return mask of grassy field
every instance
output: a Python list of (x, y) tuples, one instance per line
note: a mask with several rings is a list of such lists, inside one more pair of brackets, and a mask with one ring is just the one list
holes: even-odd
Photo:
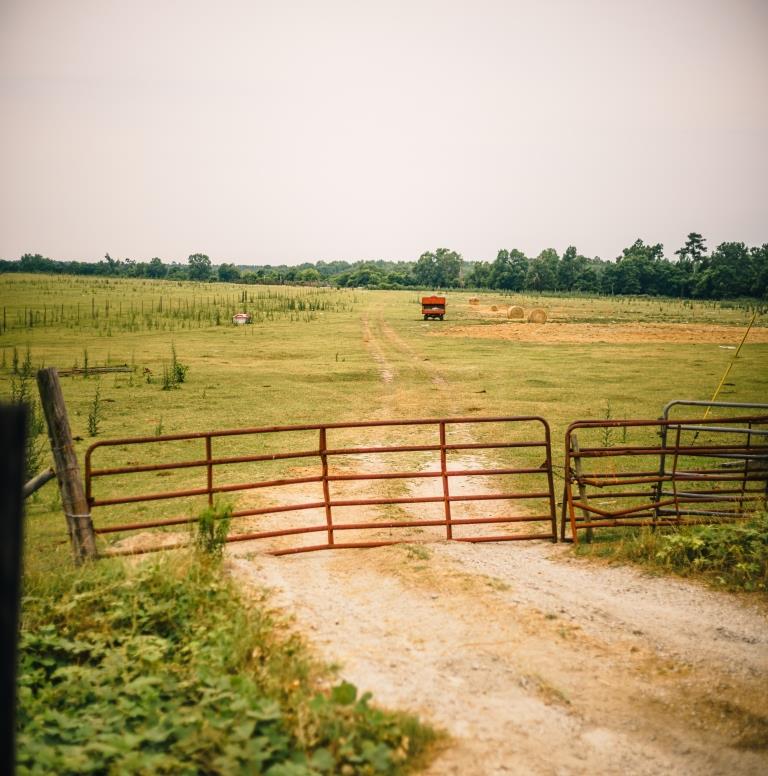
[[(54, 365), (60, 368), (129, 364), (133, 373), (64, 377), (63, 384), (79, 455), (96, 439), (280, 424), (467, 415), (542, 415), (550, 422), (556, 463), (561, 461), (563, 432), (570, 421), (583, 418), (658, 417), (665, 402), (675, 398), (709, 399), (732, 357), (753, 311), (747, 306), (726, 303), (624, 298), (557, 298), (481, 294), (478, 306), (469, 304), (470, 293), (449, 293), (447, 320), (424, 322), (419, 314), (418, 293), (315, 288), (259, 287), (138, 280), (88, 279), (20, 275), (0, 277), (3, 330), (0, 336), (0, 396), (8, 397), (19, 388), (19, 371)], [(761, 313), (720, 397), (726, 401), (765, 401), (768, 396), (767, 316)], [(53, 484), (30, 503), (30, 541), (38, 547), (30, 562), (59, 562), (64, 532)], [(705, 331), (724, 326), (726, 346), (697, 341), (641, 341), (648, 327)], [(509, 304), (546, 309), (551, 323), (540, 326), (507, 320), (503, 312)], [(162, 480), (162, 490), (199, 485), (199, 471), (181, 470)], [(174, 390), (162, 390), (175, 351), (178, 362), (189, 367), (185, 382)], [(525, 338), (535, 331), (577, 333), (579, 341), (536, 342)], [(233, 312), (252, 312), (254, 324), (239, 327), (229, 324)], [(608, 341), (590, 341), (595, 322), (611, 327)], [(88, 428), (98, 390), (97, 436)], [(171, 508), (160, 503), (149, 507), (161, 516)], [(232, 442), (226, 452), (238, 452)]]

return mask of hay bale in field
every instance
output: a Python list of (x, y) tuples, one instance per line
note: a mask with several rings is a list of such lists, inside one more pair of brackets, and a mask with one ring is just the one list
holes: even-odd
[(547, 319), (547, 315), (546, 311), (540, 308), (537, 308), (532, 310), (527, 319), (529, 323), (545, 323)]
[(492, 305), (490, 308), (490, 310), (494, 312), (498, 311), (498, 307), (496, 305)]
[(470, 297), (468, 301), (470, 305), (478, 305), (479, 303), (479, 298), (475, 297)]
[(507, 317), (510, 319), (523, 319), (525, 316), (523, 308), (519, 306), (510, 306), (507, 311)]

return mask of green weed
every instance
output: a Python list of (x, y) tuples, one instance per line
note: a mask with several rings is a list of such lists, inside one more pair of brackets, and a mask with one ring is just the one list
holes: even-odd
[(94, 437), (98, 435), (102, 418), (101, 384), (97, 382), (95, 393), (90, 408), (87, 418), (88, 432), (89, 436)]
[(15, 377), (11, 378), (10, 394), (11, 402), (27, 405), (27, 413), (24, 468), (25, 472), (25, 479), (28, 480), (39, 472), (43, 468), (45, 457), (46, 439), (44, 435), (45, 429), (45, 421), (41, 406), (36, 396), (28, 371), (23, 369), (18, 375), (18, 381)]
[(768, 591), (768, 512), (745, 521), (701, 526), (687, 526), (669, 530), (653, 530), (647, 528), (634, 532), (614, 530), (610, 533), (596, 532), (594, 544), (577, 544), (577, 553), (637, 562), (686, 576), (700, 576), (718, 586), (749, 591)]
[(200, 513), (196, 526), (195, 544), (199, 552), (215, 558), (220, 558), (226, 541), (233, 509), (231, 505), (217, 505), (206, 508)]
[(269, 615), (263, 605), (249, 606), (221, 576), (218, 566), (179, 556), (130, 569), (126, 564), (105, 561), (52, 579), (28, 578), (20, 651), (17, 770), (18, 774), (133, 773), (260, 773), (289, 776), (318, 776), (322, 774), (396, 774), (408, 771), (436, 737), (434, 732), (406, 716), (384, 712), (370, 705), (370, 695), (359, 697), (356, 688), (346, 682), (318, 691), (328, 678), (308, 656), (302, 643)]

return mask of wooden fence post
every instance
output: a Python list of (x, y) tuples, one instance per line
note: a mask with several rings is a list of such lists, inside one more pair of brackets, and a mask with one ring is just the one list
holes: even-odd
[(86, 559), (96, 557), (97, 553), (94, 531), (89, 506), (86, 499), (77, 458), (75, 453), (65, 404), (56, 368), (51, 367), (38, 371), (37, 378), (42, 407), (46, 418), (60, 492), (76, 563), (80, 563)]
[(26, 410), (23, 406), (0, 406), (0, 517), (0, 624), (0, 703), (2, 724), (0, 728), (0, 773), (15, 774), (15, 741), (17, 650), (23, 533), (23, 507), (22, 488), (23, 484), (26, 419)]

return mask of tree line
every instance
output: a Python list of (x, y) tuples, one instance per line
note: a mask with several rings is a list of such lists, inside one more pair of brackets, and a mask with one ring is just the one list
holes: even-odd
[(108, 253), (100, 262), (58, 261), (35, 254), (25, 254), (17, 261), (0, 261), (0, 272), (22, 272), (264, 284), (323, 284), (344, 287), (368, 287), (388, 289), (427, 287), (436, 289), (469, 288), (535, 292), (668, 296), (690, 298), (715, 299), (743, 297), (768, 298), (768, 243), (758, 247), (748, 247), (744, 242), (723, 242), (710, 252), (701, 234), (692, 232), (672, 258), (666, 258), (662, 244), (647, 244), (639, 238), (612, 261), (581, 255), (575, 246), (569, 246), (561, 255), (553, 248), (546, 249), (533, 258), (516, 249), (500, 249), (494, 261), (466, 261), (458, 252), (445, 248), (425, 252), (415, 261), (320, 261), (291, 266), (214, 264), (206, 254), (191, 254), (185, 264), (174, 262), (166, 264), (157, 256), (146, 262), (113, 259)]

